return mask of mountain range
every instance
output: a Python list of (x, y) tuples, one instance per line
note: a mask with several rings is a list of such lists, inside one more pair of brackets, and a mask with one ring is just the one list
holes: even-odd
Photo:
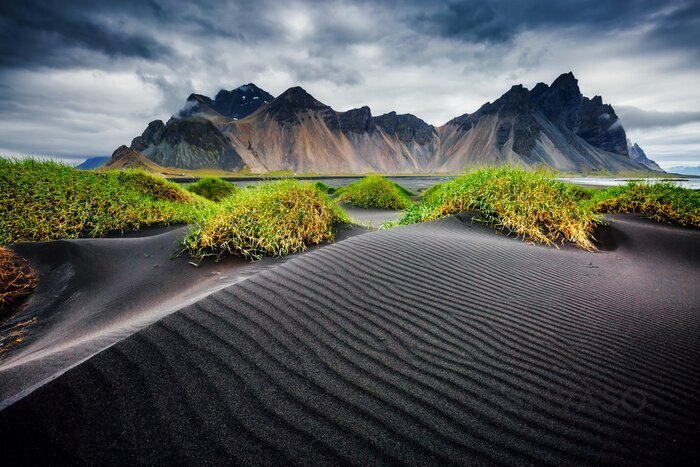
[(625, 131), (612, 106), (604, 103), (600, 95), (590, 99), (582, 95), (573, 72), (560, 75), (551, 85), (539, 83), (531, 90), (517, 84), (495, 101), (486, 103), (473, 113), (465, 113), (436, 128), (411, 114), (388, 113), (374, 117), (368, 106), (340, 112), (319, 101), (300, 87), (293, 87), (275, 97), (251, 83), (229, 91), (221, 90), (214, 99), (198, 94), (191, 94), (183, 108), (167, 122), (156, 120), (150, 123), (142, 134), (133, 139), (130, 148), (161, 166), (191, 169), (218, 168), (233, 171), (248, 169), (252, 172), (291, 171), (298, 173), (407, 173), (456, 172), (475, 165), (511, 164), (530, 167), (545, 166), (567, 172), (624, 171), (662, 170), (637, 145), (628, 142)]

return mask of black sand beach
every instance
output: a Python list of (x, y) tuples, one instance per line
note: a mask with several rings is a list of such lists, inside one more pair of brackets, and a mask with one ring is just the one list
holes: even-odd
[[(463, 216), (356, 236), (290, 260), (202, 298), (99, 352), (0, 412), (0, 436), (6, 463), (131, 464), (275, 464), (379, 464), (402, 463), (616, 464), (693, 463), (700, 454), (700, 266), (700, 231), (657, 224), (630, 215), (618, 216), (600, 232), (601, 252), (537, 246), (497, 234)], [(159, 300), (181, 287), (176, 282), (170, 290), (149, 289)], [(3, 382), (23, 376), (0, 372)]]

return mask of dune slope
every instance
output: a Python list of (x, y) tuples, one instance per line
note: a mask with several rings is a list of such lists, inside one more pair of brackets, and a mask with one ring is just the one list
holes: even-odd
[(16, 330), (22, 331), (22, 343), (3, 353), (0, 362), (0, 409), (17, 398), (26, 391), (166, 315), (215, 291), (277, 264), (279, 260), (271, 259), (257, 263), (250, 263), (242, 259), (230, 258), (219, 263), (207, 262), (198, 267), (187, 264), (192, 260), (185, 255), (173, 257), (182, 246), (178, 242), (187, 234), (187, 227), (149, 229), (139, 234), (116, 238), (84, 239), (15, 244), (12, 248), (27, 258), (38, 275), (38, 286), (24, 310), (2, 322), (0, 326), (0, 337)]
[(696, 310), (700, 299), (700, 231), (654, 224), (631, 216), (619, 216), (601, 235), (603, 250), (597, 253), (535, 246), (496, 234), (462, 216), (358, 236), (300, 257), (213, 294), (127, 338), (60, 376), (0, 413), (0, 436), (5, 460), (83, 463), (222, 463), (437, 463), (616, 463), (621, 464), (690, 462), (700, 454), (696, 442), (700, 420), (700, 316)]

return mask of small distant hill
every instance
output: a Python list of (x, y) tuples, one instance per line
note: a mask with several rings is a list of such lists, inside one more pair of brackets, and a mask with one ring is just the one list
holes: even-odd
[(100, 168), (108, 170), (117, 170), (129, 168), (136, 169), (140, 169), (155, 173), (163, 173), (166, 169), (145, 157), (142, 153), (123, 145), (116, 150), (115, 150), (112, 156), (107, 163), (100, 167)]
[(669, 174), (670, 173), (682, 174), (687, 175), (695, 175), (700, 176), (700, 166), (675, 166), (668, 169)]
[(96, 169), (111, 160), (111, 157), (105, 156), (95, 157), (89, 158), (80, 164), (76, 166), (77, 169), (86, 170)]

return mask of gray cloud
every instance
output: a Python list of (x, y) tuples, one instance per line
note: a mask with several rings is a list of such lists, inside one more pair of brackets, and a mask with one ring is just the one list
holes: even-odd
[[(179, 109), (191, 92), (213, 95), (221, 88), (229, 89), (252, 81), (275, 95), (297, 84), (340, 111), (368, 104), (376, 115), (393, 110), (412, 113), (437, 125), (496, 98), (517, 82), (530, 87), (539, 81), (551, 82), (559, 73), (573, 69), (586, 95), (602, 94), (607, 102), (632, 104), (638, 108), (615, 106), (625, 125), (632, 129), (658, 127), (670, 129), (654, 133), (653, 147), (668, 155), (684, 141), (683, 152), (700, 137), (675, 130), (680, 124), (697, 121), (695, 109), (700, 108), (700, 91), (693, 86), (700, 72), (700, 46), (697, 35), (700, 7), (698, 0), (606, 2), (594, 0), (456, 0), (430, 3), (419, 0), (389, 0), (378, 2), (363, 0), (193, 0), (72, 0), (5, 0), (0, 7), (0, 148), (11, 152), (53, 154), (75, 157), (110, 154), (115, 147), (128, 142), (153, 118), (167, 118)], [(636, 135), (643, 147), (647, 133)], [(656, 108), (660, 112), (644, 112), (640, 108)], [(669, 144), (658, 143), (666, 133)]]
[(626, 129), (634, 129), (673, 127), (690, 123), (700, 122), (700, 111), (689, 112), (689, 111), (668, 112), (643, 110), (633, 106), (624, 106), (620, 105), (615, 107), (617, 113)]

